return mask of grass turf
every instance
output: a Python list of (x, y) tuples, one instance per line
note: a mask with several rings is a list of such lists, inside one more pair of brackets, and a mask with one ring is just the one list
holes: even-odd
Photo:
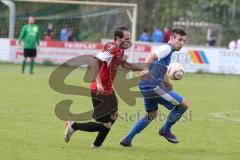
[[(97, 150), (92, 150), (88, 147), (95, 138), (96, 133), (75, 132), (69, 144), (64, 144), (63, 137), (65, 123), (56, 117), (54, 111), (55, 105), (60, 101), (64, 99), (73, 99), (74, 101), (71, 111), (77, 113), (91, 109), (91, 98), (71, 95), (66, 95), (56, 92), (49, 87), (49, 76), (56, 67), (50, 67), (36, 66), (34, 75), (24, 74), (20, 74), (20, 65), (0, 64), (0, 154), (0, 160), (28, 160), (47, 159), (70, 160), (80, 159), (99, 160), (111, 159), (122, 160), (130, 160), (134, 159), (141, 160), (147, 159), (190, 160), (238, 160), (240, 156), (240, 108), (240, 100), (239, 96), (240, 90), (240, 76), (215, 75), (205, 74), (186, 74), (182, 80), (173, 82), (175, 90), (190, 101), (191, 113), (189, 109), (184, 117), (174, 126), (173, 131), (181, 141), (178, 145), (171, 144), (158, 135), (158, 131), (164, 122), (164, 116), (169, 112), (161, 106), (161, 117), (154, 121), (140, 134), (135, 137), (133, 144), (133, 148), (123, 148), (119, 145), (119, 141), (130, 129), (138, 117), (144, 113), (143, 100), (138, 98), (135, 106), (129, 106), (120, 99), (119, 104), (119, 109), (120, 117), (113, 127), (102, 148)], [(78, 86), (82, 85), (87, 86), (89, 85), (83, 82), (84, 69), (79, 69), (72, 72), (66, 80), (67, 83)]]

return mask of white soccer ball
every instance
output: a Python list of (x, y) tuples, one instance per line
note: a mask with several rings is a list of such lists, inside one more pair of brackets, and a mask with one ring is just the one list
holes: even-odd
[(180, 63), (171, 63), (168, 67), (167, 73), (170, 79), (175, 80), (180, 80), (184, 75), (184, 69)]

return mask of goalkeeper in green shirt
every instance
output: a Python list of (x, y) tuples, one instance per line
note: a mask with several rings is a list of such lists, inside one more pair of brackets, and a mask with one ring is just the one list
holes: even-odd
[(30, 62), (30, 74), (31, 74), (35, 73), (33, 72), (34, 66), (35, 58), (37, 54), (37, 45), (39, 45), (39, 27), (35, 24), (35, 20), (33, 17), (29, 17), (28, 22), (28, 24), (23, 26), (22, 30), (21, 31), (20, 35), (18, 39), (18, 44), (21, 44), (22, 41), (24, 41), (24, 59), (22, 63), (22, 73), (26, 72), (25, 71), (26, 63), (28, 57), (29, 57), (31, 61)]

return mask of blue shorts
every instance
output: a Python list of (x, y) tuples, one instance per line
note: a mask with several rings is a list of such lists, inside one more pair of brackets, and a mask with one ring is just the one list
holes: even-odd
[(183, 97), (176, 92), (175, 91), (166, 89), (164, 86), (148, 87), (143, 87), (139, 86), (140, 89), (144, 98), (145, 111), (149, 112), (158, 110), (158, 104), (160, 104), (167, 108), (168, 110), (172, 110), (175, 106), (179, 105), (183, 100)]

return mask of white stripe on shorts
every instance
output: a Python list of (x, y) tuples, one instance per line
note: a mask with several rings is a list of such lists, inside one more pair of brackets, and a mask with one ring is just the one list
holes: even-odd
[(156, 93), (163, 98), (172, 104), (176, 106), (180, 104), (179, 102), (168, 93), (162, 89), (158, 86), (155, 88), (154, 89), (155, 94)]

